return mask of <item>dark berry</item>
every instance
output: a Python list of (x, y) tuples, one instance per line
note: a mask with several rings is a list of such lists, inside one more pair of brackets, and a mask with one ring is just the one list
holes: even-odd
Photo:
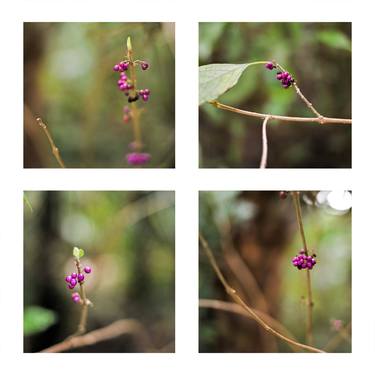
[(71, 276), (72, 279), (76, 279), (77, 277), (77, 273), (72, 273)]
[(146, 62), (142, 62), (141, 65), (142, 70), (147, 70), (149, 68), (149, 64)]
[(77, 276), (79, 282), (82, 282), (83, 281), (85, 277), (84, 274), (78, 274), (78, 278)]
[(280, 191), (279, 194), (279, 198), (284, 200), (285, 199), (288, 197), (288, 192), (286, 191)]
[(92, 270), (91, 267), (87, 266), (85, 267), (84, 268), (84, 272), (88, 274), (91, 273)]
[(274, 62), (267, 62), (265, 65), (266, 68), (270, 70), (272, 70), (277, 67), (272, 63)]

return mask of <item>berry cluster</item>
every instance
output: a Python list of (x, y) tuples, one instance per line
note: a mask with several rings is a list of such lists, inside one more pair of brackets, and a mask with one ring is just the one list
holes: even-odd
[[(67, 284), (67, 288), (70, 289), (74, 289), (77, 284), (83, 284), (85, 277), (84, 273), (89, 274), (92, 270), (90, 266), (85, 266), (83, 270), (85, 272), (83, 273), (78, 273), (74, 272), (64, 278)], [(75, 303), (76, 303), (80, 302), (80, 297), (78, 292), (72, 294), (72, 298)]]
[(150, 94), (150, 90), (146, 89), (136, 90), (132, 81), (125, 72), (129, 69), (130, 64), (140, 65), (142, 70), (147, 70), (149, 67), (149, 63), (145, 61), (136, 61), (132, 62), (128, 61), (122, 61), (114, 65), (113, 70), (120, 73), (119, 79), (117, 83), (119, 90), (123, 92), (128, 98), (128, 102), (131, 103), (137, 101), (141, 97), (145, 102), (148, 101)]
[(146, 164), (150, 161), (151, 157), (151, 155), (147, 153), (135, 152), (133, 152), (126, 155), (126, 156), (128, 164), (133, 165), (142, 165)]
[(307, 269), (312, 270), (315, 264), (316, 264), (316, 260), (315, 259), (316, 255), (310, 256), (306, 255), (305, 251), (302, 249), (299, 253), (299, 254), (295, 256), (292, 260), (292, 264), (300, 270), (303, 269)]
[[(290, 73), (286, 71), (278, 71), (276, 74), (276, 79), (280, 81), (283, 88), (289, 88), (295, 81)], [(267, 62), (265, 65), (266, 68), (270, 70), (276, 69), (278, 67), (272, 62)]]

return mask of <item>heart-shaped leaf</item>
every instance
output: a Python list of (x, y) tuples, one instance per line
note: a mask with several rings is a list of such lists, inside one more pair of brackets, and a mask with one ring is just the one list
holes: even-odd
[(237, 84), (238, 80), (244, 71), (250, 64), (210, 64), (210, 65), (199, 66), (199, 105), (200, 105), (208, 101), (214, 100)]

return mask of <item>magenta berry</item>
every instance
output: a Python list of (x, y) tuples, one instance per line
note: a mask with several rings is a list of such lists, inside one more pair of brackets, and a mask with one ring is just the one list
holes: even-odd
[(66, 276), (65, 280), (67, 283), (71, 283), (70, 282), (72, 278), (71, 275), (67, 275), (69, 276)]
[(147, 70), (149, 68), (149, 64), (146, 62), (142, 62), (141, 65), (141, 69), (143, 70)]
[(69, 284), (66, 286), (70, 289), (74, 289), (75, 285)]
[(273, 62), (267, 62), (265, 65), (266, 68), (270, 70), (273, 70), (275, 67), (276, 69), (276, 67)]
[(72, 299), (74, 303), (76, 303), (80, 302), (80, 297), (79, 293), (75, 292), (77, 293), (73, 293), (72, 295)]
[(76, 278), (72, 278), (70, 282), (70, 286), (71, 284), (74, 288), (75, 287), (77, 283), (77, 279)]
[(134, 153), (127, 154), (126, 157), (128, 164), (133, 165), (142, 165), (146, 164), (150, 161), (151, 157), (150, 154), (146, 153), (132, 152)]
[(91, 267), (87, 266), (84, 267), (84, 272), (88, 274), (91, 273), (92, 270)]
[(84, 274), (78, 274), (78, 277), (77, 278), (79, 282), (82, 282), (83, 281), (85, 277)]
[(72, 280), (73, 279), (76, 279), (77, 277), (77, 273), (73, 272), (71, 275)]
[(314, 258), (315, 254), (311, 256), (306, 255), (305, 249), (304, 251), (303, 249), (299, 251), (299, 254), (294, 257), (293, 256), (292, 262), (293, 266), (297, 267), (299, 270), (303, 269), (307, 269), (312, 270), (315, 264), (316, 264), (316, 260)]

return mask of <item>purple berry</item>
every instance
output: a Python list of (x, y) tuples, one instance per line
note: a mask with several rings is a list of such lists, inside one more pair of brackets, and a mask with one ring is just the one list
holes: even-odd
[(276, 67), (275, 66), (272, 62), (267, 62), (265, 65), (266, 68), (270, 70), (272, 70)]
[(149, 162), (151, 158), (151, 155), (147, 153), (142, 153), (135, 152), (131, 153), (126, 155), (126, 156), (128, 164), (133, 165), (141, 165), (145, 164)]
[(142, 97), (143, 101), (147, 102), (149, 98), (149, 96), (147, 95), (143, 95)]
[(71, 284), (69, 284), (66, 286), (70, 289), (74, 289), (75, 286)]
[(77, 277), (77, 272), (76, 274), (75, 272), (71, 274), (71, 278), (74, 279), (78, 278)]
[(80, 301), (80, 296), (78, 295), (74, 295), (76, 296), (72, 296), (72, 299), (74, 303), (79, 303)]
[(78, 274), (78, 278), (77, 276), (79, 282), (82, 282), (83, 281), (85, 277), (84, 274)]
[(283, 79), (282, 78), (282, 72), (278, 72), (276, 75), (276, 78), (279, 80)]
[(147, 70), (149, 68), (149, 64), (146, 62), (142, 62), (141, 66), (142, 70)]
[(73, 287), (75, 287), (77, 283), (77, 279), (73, 278), (75, 279), (73, 279), (70, 281), (70, 285)]
[(117, 63), (115, 66), (114, 64), (113, 70), (116, 71), (120, 71), (120, 67)]
[(144, 90), (144, 95), (145, 95), (149, 96), (150, 94), (151, 93), (149, 89), (144, 89), (143, 92)]
[(91, 273), (92, 270), (91, 267), (87, 266), (85, 267), (84, 268), (84, 272), (88, 274)]
[(72, 278), (69, 274), (68, 276), (66, 276), (65, 280), (67, 283), (71, 283), (70, 282)]

